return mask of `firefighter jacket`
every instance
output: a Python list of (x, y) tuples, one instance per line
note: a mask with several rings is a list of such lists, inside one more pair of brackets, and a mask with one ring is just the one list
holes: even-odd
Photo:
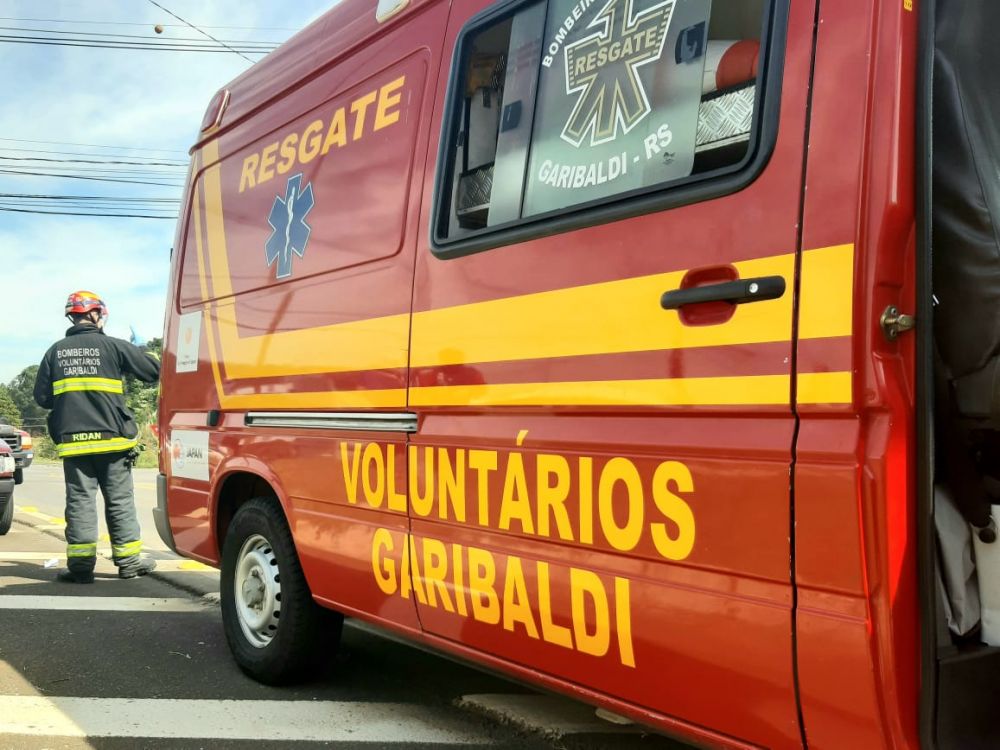
[(159, 375), (159, 362), (132, 344), (106, 335), (93, 324), (82, 323), (68, 329), (65, 338), (52, 345), (41, 360), (34, 387), (34, 400), (44, 408), (51, 409), (48, 419), (49, 433), (55, 443), (60, 457), (127, 451), (136, 446), (138, 430), (134, 417), (126, 406), (122, 377), (128, 372), (144, 382), (155, 382)]

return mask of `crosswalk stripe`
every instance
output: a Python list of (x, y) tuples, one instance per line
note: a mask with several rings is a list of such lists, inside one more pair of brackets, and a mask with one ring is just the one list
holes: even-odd
[(423, 705), (393, 703), (309, 701), (146, 699), (16, 696), (0, 696), (0, 735), (83, 737), (197, 738), (207, 740), (257, 740), (264, 737), (280, 737), (282, 741), (390, 743), (434, 743), (464, 746), (490, 744), (490, 740), (481, 736), (457, 718), (430, 711)]
[(94, 596), (22, 595), (0, 595), (0, 610), (104, 611), (151, 612), (213, 612), (213, 610), (193, 600), (184, 598), (109, 597)]

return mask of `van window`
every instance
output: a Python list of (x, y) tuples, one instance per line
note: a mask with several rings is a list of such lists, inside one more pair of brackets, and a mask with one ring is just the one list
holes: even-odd
[[(354, 78), (329, 76), (323, 81), (295, 87), (265, 117), (252, 119), (225, 131), (225, 147), (219, 162), (207, 164), (192, 187), (196, 201), (202, 202), (205, 218), (201, 229), (202, 255), (197, 252), (196, 229), (191, 222), (182, 264), (181, 307), (196, 305), (208, 299), (243, 294), (361, 266), (392, 257), (401, 250), (408, 220), (407, 211), (427, 63), (422, 53), (410, 55), (382, 70), (354, 69)], [(275, 302), (254, 304), (260, 315), (272, 316)], [(229, 275), (230, 266), (243, 257), (238, 274)], [(202, 288), (203, 276), (212, 283)]]
[(751, 153), (762, 83), (759, 73), (768, 0), (550, 0), (517, 5), (473, 21), (460, 37), (444, 139), (435, 240), (444, 243), (537, 217), (612, 201), (741, 168)]

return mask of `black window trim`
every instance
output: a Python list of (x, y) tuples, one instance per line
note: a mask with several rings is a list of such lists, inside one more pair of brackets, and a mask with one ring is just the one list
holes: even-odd
[(761, 37), (764, 56), (758, 73), (754, 118), (747, 155), (738, 163), (678, 180), (622, 193), (610, 199), (604, 198), (520, 219), (451, 239), (440, 234), (439, 228), (448, 226), (451, 207), (452, 173), (451, 145), (460, 110), (457, 94), (463, 69), (464, 53), (471, 37), (485, 27), (502, 21), (540, 0), (507, 0), (488, 8), (472, 17), (460, 31), (453, 51), (437, 158), (430, 226), (430, 250), (437, 258), (445, 260), (570, 231), (719, 198), (742, 190), (756, 180), (769, 162), (777, 141), (790, 0), (771, 0), (766, 4)]

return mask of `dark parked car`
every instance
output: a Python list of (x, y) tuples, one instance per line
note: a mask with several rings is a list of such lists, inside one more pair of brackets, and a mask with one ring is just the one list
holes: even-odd
[(11, 527), (13, 516), (13, 497), (15, 482), (16, 463), (12, 453), (6, 442), (0, 441), (0, 535), (5, 535)]
[(31, 435), (27, 432), (6, 424), (0, 424), (0, 442), (4, 443), (10, 448), (16, 463), (16, 469), (14, 475), (15, 484), (21, 484), (23, 480), (23, 470), (29, 467), (33, 460), (33, 444)]

